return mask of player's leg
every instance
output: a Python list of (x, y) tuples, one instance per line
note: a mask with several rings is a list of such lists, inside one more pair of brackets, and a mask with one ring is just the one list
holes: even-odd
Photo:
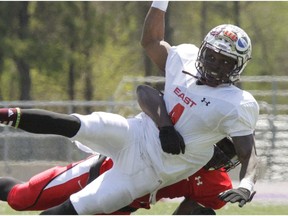
[(71, 199), (68, 199), (61, 204), (57, 206), (51, 208), (40, 213), (40, 215), (77, 215), (77, 213), (70, 200)]
[(92, 114), (86, 115), (74, 114), (81, 122), (81, 127), (77, 133), (72, 139), (79, 141), (92, 149), (97, 149), (97, 152), (112, 158), (113, 162), (118, 153), (132, 143), (130, 143), (129, 140), (133, 140), (135, 135), (133, 129), (136, 128), (131, 128), (126, 118), (116, 114), (101, 112), (93, 112)]
[[(109, 214), (130, 204), (135, 199), (151, 192), (159, 188), (161, 182), (157, 176), (157, 174), (151, 166), (151, 164), (142, 157), (142, 153), (139, 150), (140, 146), (136, 144), (124, 150), (120, 153), (119, 158), (130, 160), (130, 162), (124, 161), (119, 161), (115, 162), (113, 168), (97, 178), (80, 191), (70, 196), (70, 200), (77, 214)], [(56, 215), (65, 212), (66, 210), (70, 213), (74, 211), (69, 204), (67, 205), (69, 201), (64, 204), (57, 207), (52, 210), (45, 211), (43, 214), (52, 214)], [(68, 210), (67, 206), (70, 207)]]
[(80, 123), (79, 119), (75, 118), (76, 117), (70, 115), (57, 113), (39, 109), (31, 109), (9, 108), (0, 108), (0, 123), (12, 126), (16, 128), (20, 128), (28, 132), (34, 133), (49, 134), (55, 134), (62, 135), (67, 137), (71, 137), (76, 134), (80, 127)]
[(191, 213), (193, 215), (216, 215), (216, 212), (211, 208), (207, 208), (200, 205), (194, 209), (193, 210)]
[[(70, 200), (70, 198), (63, 203), (62, 204), (51, 208), (47, 210), (40, 213), (40, 215), (76, 215), (78, 214), (75, 209), (73, 205)], [(137, 209), (129, 206), (127, 206), (123, 208), (108, 215), (129, 215), (133, 212), (137, 211)], [(104, 215), (102, 212), (101, 215)]]
[(185, 198), (179, 205), (175, 211), (174, 211), (173, 215), (216, 215), (215, 211), (211, 208), (207, 208), (200, 205), (196, 202), (190, 199)]
[[(193, 182), (193, 195), (191, 195), (191, 199), (195, 200), (196, 201), (202, 205), (209, 208), (213, 208), (215, 210), (222, 208), (227, 203), (217, 197), (222, 192), (232, 188), (232, 182), (227, 172), (226, 172), (222, 170), (217, 170), (209, 171), (203, 168), (190, 177), (188, 178), (192, 180), (196, 178), (197, 176), (198, 181), (190, 181)], [(198, 183), (201, 182), (201, 184)]]
[[(61, 204), (52, 208), (45, 210), (40, 214), (49, 215), (59, 215), (63, 214), (67, 215), (84, 214), (88, 215), (89, 214), (101, 214), (105, 211), (104, 206), (101, 201), (104, 200), (109, 203), (112, 201), (113, 203), (113, 199), (107, 201), (105, 194), (110, 193), (112, 198), (112, 194), (120, 195), (117, 204), (123, 202), (123, 200), (127, 200), (127, 195), (129, 198), (129, 193), (125, 196), (118, 191), (124, 188), (120, 187), (116, 184), (112, 184), (108, 187), (106, 187), (107, 183), (112, 176), (110, 176), (108, 171), (100, 176), (89, 184), (83, 189), (77, 193), (72, 195), (72, 197)], [(126, 203), (128, 204), (133, 201), (131, 199)], [(116, 211), (118, 209), (117, 207), (110, 212)], [(120, 178), (117, 176), (118, 180), (124, 182)], [(115, 179), (114, 175), (112, 179)], [(99, 187), (100, 183), (102, 187)]]
[(85, 160), (80, 161), (76, 163), (69, 164), (68, 166), (57, 166), (40, 173), (32, 177), (28, 182), (15, 184), (11, 189), (7, 195), (7, 199), (8, 203), (13, 209), (21, 211), (26, 210), (41, 210), (46, 209), (59, 204), (63, 202), (68, 199), (70, 195), (80, 190), (85, 187), (88, 181), (90, 174), (90, 167), (97, 163), (98, 156), (92, 156)]
[(0, 123), (20, 128), (31, 133), (52, 134), (57, 134), (76, 139), (92, 149), (97, 149), (98, 152), (102, 154), (110, 157), (113, 159), (118, 153), (120, 151), (125, 148), (128, 140), (131, 140), (131, 136), (136, 136), (130, 129), (128, 121), (122, 116), (116, 114), (101, 112), (95, 112), (89, 115), (82, 115), (78, 114), (72, 115), (63, 114), (37, 109), (2, 108), (0, 111)]
[[(131, 185), (137, 186), (135, 185), (138, 184), (130, 180), (132, 176), (122, 175), (116, 175), (113, 173), (108, 172), (101, 176), (93, 182), (88, 185), (84, 189), (77, 193), (72, 195), (70, 198), (71, 201), (78, 214), (98, 214), (102, 213), (109, 214), (129, 205), (136, 198), (131, 190)], [(151, 182), (147, 175), (146, 183)], [(139, 182), (138, 186), (142, 188), (143, 184)], [(117, 182), (114, 180), (117, 179)]]
[(19, 180), (11, 177), (0, 177), (0, 200), (3, 201), (7, 201), (8, 196), (11, 190), (15, 185), (20, 184), (23, 182)]

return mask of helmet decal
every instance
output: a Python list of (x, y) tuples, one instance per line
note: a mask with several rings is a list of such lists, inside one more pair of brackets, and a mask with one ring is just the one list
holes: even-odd
[(228, 30), (226, 30), (224, 31), (223, 32), (224, 39), (226, 36), (226, 38), (232, 40), (230, 41), (236, 42), (238, 38), (237, 35), (238, 34)]
[(249, 47), (247, 38), (245, 37), (241, 37), (236, 43), (236, 51), (240, 53), (241, 54), (242, 54), (246, 53)]

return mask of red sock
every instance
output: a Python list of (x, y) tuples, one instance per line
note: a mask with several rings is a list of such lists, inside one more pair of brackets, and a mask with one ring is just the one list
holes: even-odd
[(15, 127), (17, 128), (19, 125), (21, 114), (20, 109), (18, 108), (4, 108), (0, 109), (0, 123), (3, 124)]

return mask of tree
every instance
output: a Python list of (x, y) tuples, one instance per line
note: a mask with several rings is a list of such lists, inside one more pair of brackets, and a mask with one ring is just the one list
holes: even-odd
[(2, 58), (10, 58), (14, 60), (17, 68), (18, 69), (19, 87), (20, 100), (30, 100), (31, 98), (30, 92), (31, 88), (31, 83), (29, 57), (28, 52), (30, 48), (31, 43), (30, 38), (29, 23), (30, 19), (28, 12), (29, 2), (1, 2), (2, 13), (2, 17), (6, 25), (2, 27), (4, 40), (2, 40)]

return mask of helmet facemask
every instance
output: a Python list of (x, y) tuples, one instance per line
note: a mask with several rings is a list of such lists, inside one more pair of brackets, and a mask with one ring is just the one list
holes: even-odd
[(204, 167), (207, 170), (222, 170), (227, 172), (234, 168), (240, 164), (240, 162), (237, 155), (235, 150), (234, 145), (231, 139), (226, 137), (221, 140), (216, 144), (214, 146), (214, 153), (212, 157), (209, 161)]
[[(224, 83), (231, 84), (239, 80), (239, 74), (238, 74), (241, 68), (240, 69), (237, 65), (237, 60), (235, 58), (231, 58), (230, 56), (225, 55), (223, 50), (217, 50), (209, 48), (208, 44), (207, 43), (201, 50), (199, 57), (198, 56), (196, 67), (201, 76), (200, 80), (205, 84), (214, 87)], [(227, 62), (229, 61), (230, 65), (226, 65), (224, 64), (224, 59), (222, 64), (217, 63), (212, 61), (213, 60), (208, 53), (212, 52), (219, 54), (224, 56), (223, 57), (227, 59), (226, 63)], [(233, 62), (233, 64), (230, 63)]]

